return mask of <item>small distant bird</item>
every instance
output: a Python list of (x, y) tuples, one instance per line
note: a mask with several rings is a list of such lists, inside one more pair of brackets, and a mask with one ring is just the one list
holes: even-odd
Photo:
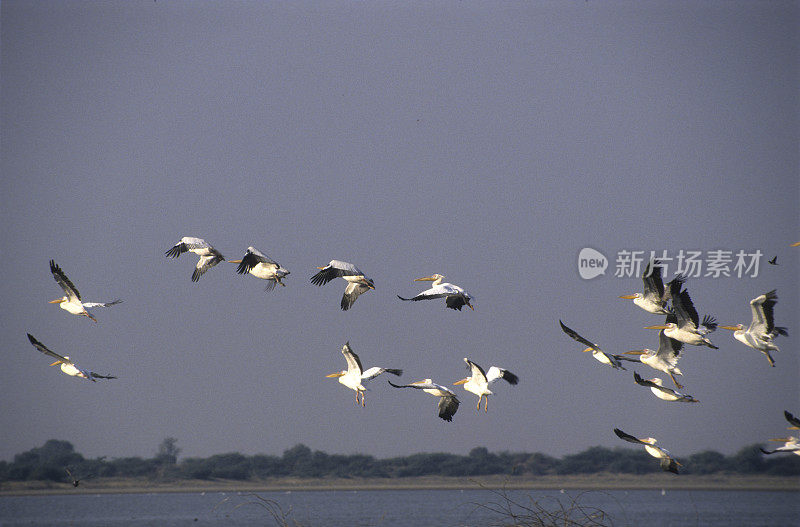
[(353, 352), (348, 341), (342, 348), (341, 352), (344, 356), (349, 369), (327, 375), (328, 378), (338, 378), (338, 382), (355, 391), (355, 404), (359, 405), (359, 395), (361, 407), (365, 406), (365, 386), (369, 381), (383, 373), (388, 373), (398, 376), (402, 375), (403, 369), (397, 369), (374, 367), (364, 370), (358, 355)]
[(236, 270), (238, 274), (243, 274), (248, 273), (258, 278), (268, 280), (264, 291), (271, 291), (277, 283), (285, 288), (285, 284), (280, 280), (291, 273), (286, 269), (281, 267), (278, 263), (255, 248), (251, 246), (247, 248), (245, 256), (240, 260), (229, 260), (230, 263), (239, 264)]
[(191, 278), (192, 282), (197, 282), (202, 275), (221, 261), (225, 260), (224, 256), (203, 239), (192, 237), (183, 237), (177, 244), (165, 252), (166, 257), (178, 258), (182, 254), (186, 252), (192, 252), (200, 256), (200, 258), (193, 273)]
[(586, 352), (591, 351), (594, 358), (600, 362), (616, 369), (627, 370), (621, 364), (622, 361), (636, 362), (638, 360), (627, 357), (621, 355), (606, 353), (596, 344), (586, 339), (570, 328), (563, 324), (563, 322), (559, 320), (562, 330), (569, 336), (578, 342), (583, 344), (588, 347), (581, 351)]
[(70, 468), (65, 467), (65, 469), (73, 486), (74, 487), (78, 487), (80, 483), (80, 480), (76, 479), (73, 475), (69, 469)]
[(72, 314), (85, 316), (97, 323), (96, 319), (88, 309), (99, 307), (107, 307), (119, 304), (121, 300), (117, 299), (111, 302), (102, 303), (98, 302), (82, 302), (80, 293), (58, 265), (52, 260), (50, 260), (50, 270), (55, 280), (62, 289), (66, 295), (61, 298), (50, 301), (49, 303), (58, 303), (60, 308)]
[(346, 311), (351, 308), (358, 297), (362, 294), (371, 289), (375, 289), (373, 280), (369, 278), (353, 264), (347, 262), (336, 260), (331, 260), (327, 266), (321, 267), (316, 267), (321, 270), (310, 278), (311, 282), (316, 285), (321, 286), (327, 283), (335, 278), (340, 277), (347, 281), (348, 283), (341, 301), (341, 309)]
[(777, 255), (775, 255), (772, 259), (768, 261), (768, 264), (774, 265), (778, 265), (777, 262)]
[(519, 380), (516, 375), (505, 369), (494, 366), (490, 367), (487, 373), (477, 364), (465, 357), (464, 360), (468, 368), (471, 372), (471, 376), (455, 382), (454, 385), (463, 384), (466, 391), (479, 395), (479, 399), (476, 408), (478, 411), (480, 408), (481, 399), (485, 398), (485, 412), (488, 412), (488, 396), (494, 393), (489, 390), (489, 386), (501, 378), (512, 385), (518, 384)]
[(659, 345), (656, 351), (649, 349), (634, 350), (625, 353), (632, 355), (638, 355), (641, 362), (650, 367), (668, 374), (677, 388), (684, 388), (676, 379), (674, 375), (683, 375), (677, 365), (683, 345), (683, 343), (667, 336), (665, 330), (659, 331)]
[(699, 323), (699, 316), (686, 289), (680, 291), (681, 285), (676, 283), (671, 285), (672, 292), (671, 294), (674, 314), (669, 314), (664, 325), (648, 326), (644, 329), (659, 329), (664, 330), (667, 336), (687, 344), (698, 346), (707, 346), (713, 349), (719, 349), (705, 335), (714, 331), (718, 327), (714, 317), (708, 315), (704, 316), (702, 323)]
[(656, 458), (660, 459), (660, 466), (662, 470), (678, 474), (678, 466), (682, 466), (667, 450), (655, 445), (657, 439), (650, 437), (639, 439), (624, 432), (617, 428), (614, 428), (614, 433), (620, 438), (628, 442), (644, 445), (646, 452)]
[(742, 323), (735, 326), (719, 326), (723, 329), (734, 331), (734, 338), (747, 346), (757, 350), (764, 354), (772, 367), (776, 365), (769, 351), (780, 351), (778, 347), (771, 341), (779, 335), (788, 336), (787, 328), (774, 325), (774, 307), (777, 302), (776, 290), (772, 290), (755, 298), (750, 301), (752, 320), (746, 331)]
[(388, 380), (390, 385), (396, 388), (411, 388), (420, 389), (429, 394), (439, 397), (438, 408), (438, 416), (445, 421), (451, 422), (453, 417), (459, 406), (460, 402), (455, 393), (443, 386), (432, 382), (433, 381), (429, 378), (406, 385), (397, 385)]
[(639, 376), (638, 373), (634, 372), (634, 379), (636, 383), (642, 386), (650, 387), (653, 394), (660, 399), (671, 402), (679, 402), (696, 403), (700, 401), (689, 395), (682, 394), (670, 388), (663, 387), (663, 381), (659, 378), (655, 378), (646, 380)]
[(83, 378), (95, 382), (97, 378), (110, 379), (114, 379), (118, 377), (107, 375), (102, 375), (86, 370), (80, 369), (70, 360), (68, 356), (62, 356), (50, 350), (29, 333), (27, 333), (28, 339), (35, 348), (42, 353), (56, 359), (58, 359), (49, 366), (59, 365), (62, 372), (70, 376)]
[(432, 287), (411, 298), (405, 298), (397, 295), (399, 299), (406, 301), (415, 301), (440, 298), (445, 298), (446, 306), (448, 308), (461, 311), (464, 304), (474, 311), (474, 308), (470, 301), (474, 298), (466, 291), (460, 287), (450, 283), (441, 283), (446, 276), (439, 274), (434, 274), (430, 276), (416, 279), (413, 281), (433, 281)]
[(663, 267), (659, 260), (654, 260), (647, 265), (642, 276), (644, 287), (643, 293), (638, 293), (619, 296), (622, 299), (632, 299), (634, 304), (646, 311), (655, 314), (669, 314), (667, 304), (671, 296), (672, 284), (682, 285), (686, 279), (681, 275), (678, 275), (664, 287), (662, 276)]

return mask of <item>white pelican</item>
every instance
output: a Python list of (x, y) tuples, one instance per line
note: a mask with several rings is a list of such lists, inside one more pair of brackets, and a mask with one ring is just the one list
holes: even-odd
[(779, 352), (779, 348), (771, 341), (779, 335), (788, 335), (786, 328), (774, 326), (774, 306), (777, 302), (776, 290), (772, 290), (751, 300), (752, 321), (746, 331), (741, 323), (735, 326), (720, 326), (721, 328), (734, 331), (734, 338), (746, 345), (763, 353), (769, 361), (770, 365), (774, 367), (774, 361), (769, 352), (773, 350)]
[(196, 237), (183, 237), (177, 244), (164, 253), (169, 257), (176, 258), (186, 252), (192, 252), (200, 256), (200, 258), (192, 275), (191, 280), (196, 283), (202, 275), (221, 261), (225, 260), (223, 255), (204, 240)]
[(699, 321), (699, 317), (687, 290), (680, 291), (680, 284), (673, 284), (671, 294), (674, 313), (667, 316), (666, 324), (645, 327), (648, 329), (657, 329), (664, 330), (667, 336), (687, 344), (699, 346), (707, 346), (713, 349), (719, 349), (705, 335), (714, 331), (717, 327), (714, 317), (705, 314), (702, 325)]
[(490, 367), (487, 373), (477, 364), (465, 357), (464, 360), (468, 368), (471, 372), (471, 376), (455, 382), (454, 385), (464, 384), (464, 389), (479, 396), (479, 398), (476, 408), (479, 411), (481, 399), (485, 398), (485, 412), (488, 411), (488, 396), (494, 393), (489, 390), (489, 386), (496, 381), (502, 378), (510, 384), (514, 385), (518, 384), (519, 379), (516, 375), (505, 369), (494, 366)]
[(770, 451), (765, 450), (759, 446), (759, 449), (765, 454), (771, 454), (785, 452), (794, 453), (792, 454), (800, 455), (800, 441), (797, 437), (789, 436), (790, 437), (778, 438), (774, 438), (769, 441), (784, 442), (784, 445), (774, 450)]
[(634, 359), (620, 355), (612, 354), (604, 352), (598, 345), (589, 341), (570, 328), (563, 324), (563, 322), (559, 320), (562, 330), (570, 337), (588, 347), (581, 351), (586, 352), (591, 351), (594, 358), (600, 362), (616, 369), (627, 370), (621, 365), (621, 361), (625, 361), (636, 362), (636, 359)]
[(641, 362), (650, 367), (668, 374), (677, 388), (684, 388), (675, 378), (674, 375), (683, 375), (677, 365), (683, 343), (667, 336), (665, 329), (659, 332), (659, 344), (657, 352), (646, 348), (645, 349), (626, 352), (626, 354), (638, 355)]
[(82, 302), (79, 291), (54, 261), (50, 259), (50, 270), (55, 280), (65, 293), (64, 297), (50, 301), (49, 303), (58, 303), (60, 308), (72, 314), (85, 316), (96, 322), (96, 318), (88, 310), (89, 308), (113, 306), (122, 302), (121, 300), (117, 299), (111, 302), (102, 303), (98, 302)]
[(670, 388), (663, 387), (663, 381), (659, 378), (655, 378), (646, 380), (639, 376), (638, 373), (634, 372), (634, 379), (636, 383), (642, 386), (650, 387), (653, 394), (660, 399), (671, 402), (681, 402), (696, 403), (700, 401), (689, 395), (682, 394)]
[(228, 262), (239, 264), (236, 270), (238, 274), (242, 274), (249, 273), (258, 278), (268, 280), (264, 291), (271, 291), (277, 283), (285, 287), (281, 279), (290, 273), (287, 269), (283, 268), (276, 262), (255, 248), (251, 246), (247, 248), (245, 256), (240, 260), (231, 260)]
[(632, 443), (644, 445), (646, 452), (656, 458), (660, 459), (660, 466), (662, 470), (678, 474), (678, 466), (682, 466), (667, 450), (655, 445), (657, 440), (651, 437), (639, 439), (624, 432), (617, 428), (613, 430), (619, 438)]
[(432, 382), (431, 378), (427, 378), (422, 381), (418, 381), (407, 385), (397, 385), (388, 380), (390, 385), (396, 388), (411, 388), (420, 389), (429, 394), (439, 397), (438, 410), (438, 416), (445, 421), (451, 422), (453, 417), (457, 410), (460, 403), (455, 393), (443, 386)]
[(662, 272), (663, 268), (660, 261), (655, 260), (648, 263), (642, 276), (644, 287), (643, 293), (638, 293), (619, 296), (622, 299), (632, 299), (634, 304), (646, 311), (655, 314), (669, 314), (667, 303), (671, 296), (672, 284), (683, 284), (685, 279), (681, 274), (677, 275), (673, 280), (668, 283), (665, 289), (662, 278)]
[(106, 375), (102, 375), (86, 370), (80, 369), (70, 360), (68, 356), (62, 356), (50, 350), (29, 333), (27, 333), (28, 339), (35, 348), (46, 355), (56, 359), (50, 366), (60, 364), (60, 368), (62, 372), (70, 376), (83, 378), (95, 382), (97, 378), (110, 379), (115, 379), (115, 376)]
[(321, 286), (327, 283), (335, 278), (340, 277), (347, 281), (348, 283), (341, 301), (341, 310), (348, 310), (362, 293), (375, 288), (373, 280), (369, 278), (353, 264), (347, 262), (336, 260), (331, 260), (327, 266), (321, 267), (316, 267), (321, 270), (310, 279), (313, 284)]
[(397, 295), (401, 300), (408, 301), (415, 301), (440, 298), (444, 297), (447, 308), (461, 311), (464, 304), (474, 311), (474, 308), (470, 301), (473, 297), (462, 288), (450, 283), (441, 283), (446, 276), (439, 274), (434, 274), (430, 276), (416, 279), (413, 281), (433, 281), (432, 287), (411, 298), (405, 298)]
[(365, 406), (365, 385), (372, 379), (385, 372), (398, 376), (402, 375), (403, 369), (392, 369), (388, 368), (374, 367), (364, 370), (358, 356), (352, 350), (348, 341), (343, 347), (341, 351), (344, 356), (349, 369), (327, 375), (328, 378), (338, 378), (338, 382), (355, 391), (355, 401), (357, 406), (359, 403), (359, 394), (361, 399), (361, 407)]

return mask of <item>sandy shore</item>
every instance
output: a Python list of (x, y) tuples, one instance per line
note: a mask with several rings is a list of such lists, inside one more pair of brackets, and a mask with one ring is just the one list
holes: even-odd
[(461, 478), (434, 477), (354, 479), (315, 479), (281, 478), (245, 481), (223, 480), (195, 480), (153, 481), (145, 479), (100, 478), (83, 481), (77, 488), (65, 483), (39, 482), (8, 482), (0, 484), (0, 495), (31, 495), (97, 493), (210, 492), (262, 492), (285, 491), (365, 490), (474, 489), (571, 489), (594, 490), (629, 489), (746, 490), (783, 490), (800, 491), (800, 477), (718, 475), (679, 475), (660, 473), (647, 475), (603, 474), (560, 476), (522, 477), (492, 476)]

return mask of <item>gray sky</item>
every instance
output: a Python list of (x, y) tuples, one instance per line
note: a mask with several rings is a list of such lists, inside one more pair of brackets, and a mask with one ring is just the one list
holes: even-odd
[[(678, 456), (711, 448), (726, 453), (784, 432), (783, 409), (800, 413), (798, 345), (798, 249), (788, 246), (800, 240), (798, 157), (798, 4), (793, 2), (369, 2), (2, 2), (2, 235), (3, 353), (0, 458), (8, 459), (51, 438), (70, 440), (84, 456), (152, 456), (163, 437), (175, 436), (186, 457), (228, 452), (277, 454), (299, 442), (332, 453), (362, 452), (382, 457), (434, 451), (465, 453), (474, 447), (565, 455), (596, 445), (623, 446), (611, 429), (653, 436)], [(758, 276), (690, 278), (686, 284), (700, 312), (714, 314), (722, 324), (750, 323), (749, 299), (777, 287), (776, 319), (790, 330), (774, 367), (723, 329), (711, 335), (719, 350), (687, 348), (680, 363), (686, 392), (702, 400), (698, 405), (669, 405), (633, 383), (632, 371), (618, 372), (599, 364), (559, 330), (559, 319), (611, 352), (657, 346), (657, 333), (642, 327), (663, 321), (616, 297), (641, 290), (641, 279), (614, 277), (616, 255), (621, 250), (711, 251), (764, 252)], [(403, 368), (405, 383), (428, 377), (448, 385), (466, 375), (462, 357), (506, 367), (521, 377), (518, 387), (498, 386), (487, 414), (475, 410), (476, 397), (456, 387), (463, 403), (452, 423), (439, 420), (433, 397), (373, 382), (364, 409), (353, 406), (353, 393), (325, 375), (345, 367), (340, 348), (347, 339), (366, 365)], [(291, 270), (284, 287), (264, 294), (262, 282), (223, 262), (194, 284), (189, 280), (197, 256), (166, 259), (163, 253), (183, 236), (201, 236), (232, 260), (253, 244)], [(348, 313), (339, 309), (343, 280), (318, 288), (308, 281), (318, 267), (335, 258), (353, 262), (374, 279), (377, 289), (362, 296)], [(425, 286), (411, 280), (437, 272), (476, 295), (475, 312), (446, 310), (443, 301), (402, 303), (394, 295), (412, 296)], [(98, 325), (46, 303), (61, 294), (47, 267), (53, 257), (89, 301), (125, 300), (121, 305), (96, 311)], [(26, 331), (83, 367), (120, 378), (95, 384), (64, 376), (27, 342)], [(585, 281), (578, 275), (577, 254), (592, 246), (611, 260), (605, 276)], [(648, 378), (656, 371), (636, 366)]]

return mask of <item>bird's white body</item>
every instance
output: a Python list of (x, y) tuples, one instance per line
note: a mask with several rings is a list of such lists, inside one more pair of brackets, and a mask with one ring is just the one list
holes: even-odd
[(52, 260), (50, 260), (50, 270), (55, 280), (65, 293), (64, 297), (48, 302), (58, 304), (60, 308), (72, 314), (85, 316), (96, 322), (98, 322), (91, 312), (89, 308), (103, 307), (107, 307), (122, 303), (119, 299), (109, 302), (83, 302), (79, 292), (60, 267)]
[(206, 241), (200, 238), (194, 237), (182, 237), (180, 241), (171, 248), (165, 253), (167, 257), (177, 258), (182, 254), (186, 252), (192, 252), (200, 256), (191, 278), (193, 282), (197, 282), (202, 275), (221, 261), (225, 260), (224, 256)]
[(441, 298), (445, 298), (446, 307), (455, 310), (460, 310), (465, 305), (474, 311), (474, 307), (471, 303), (473, 296), (461, 287), (450, 283), (443, 283), (445, 276), (437, 273), (430, 276), (416, 279), (413, 281), (432, 281), (432, 287), (411, 298), (405, 298), (397, 295), (401, 300), (410, 301), (415, 301)]
[(481, 401), (485, 396), (485, 411), (488, 411), (488, 396), (494, 394), (488, 387), (499, 379), (504, 379), (510, 384), (514, 385), (518, 383), (517, 376), (505, 369), (493, 366), (486, 372), (477, 364), (465, 357), (464, 360), (471, 372), (471, 376), (456, 382), (455, 385), (462, 384), (465, 390), (479, 396), (478, 402), (476, 407), (479, 411)]
[(752, 317), (751, 323), (747, 329), (741, 324), (734, 326), (719, 326), (724, 329), (733, 330), (735, 339), (749, 347), (761, 352), (766, 356), (771, 366), (774, 366), (774, 361), (769, 351), (781, 351), (773, 342), (773, 338), (779, 335), (787, 335), (785, 328), (774, 326), (773, 308), (777, 301), (775, 289), (750, 300)]
[(230, 260), (230, 263), (240, 264), (237, 268), (237, 273), (241, 274), (248, 273), (254, 277), (269, 281), (265, 290), (271, 290), (278, 284), (285, 287), (285, 285), (281, 280), (291, 272), (282, 267), (275, 261), (254, 247), (251, 246), (247, 248), (245, 256), (240, 260)]
[(311, 277), (311, 282), (316, 285), (321, 286), (327, 283), (337, 277), (341, 277), (348, 282), (340, 304), (341, 309), (346, 310), (350, 309), (358, 297), (362, 294), (371, 289), (375, 289), (373, 280), (369, 278), (353, 264), (338, 260), (331, 260), (327, 266), (319, 267), (320, 271)]
[(359, 404), (359, 396), (361, 400), (360, 404), (365, 407), (365, 397), (366, 385), (369, 381), (385, 372), (390, 373), (397, 376), (402, 375), (402, 370), (389, 368), (373, 367), (363, 371), (360, 359), (352, 350), (348, 341), (343, 347), (341, 351), (344, 356), (349, 369), (327, 375), (327, 377), (337, 378), (338, 382), (356, 392), (356, 404)]
[(438, 413), (439, 417), (448, 422), (452, 421), (452, 417), (456, 412), (460, 403), (455, 393), (443, 386), (433, 382), (429, 377), (423, 380), (411, 383), (407, 385), (397, 385), (389, 381), (390, 385), (396, 388), (414, 388), (439, 398), (438, 407)]
[(625, 353), (639, 355), (639, 360), (644, 364), (652, 368), (665, 373), (669, 375), (678, 388), (682, 388), (673, 375), (683, 375), (677, 365), (683, 344), (679, 341), (668, 337), (665, 330), (659, 331), (659, 346), (657, 350), (647, 349), (631, 351)]

